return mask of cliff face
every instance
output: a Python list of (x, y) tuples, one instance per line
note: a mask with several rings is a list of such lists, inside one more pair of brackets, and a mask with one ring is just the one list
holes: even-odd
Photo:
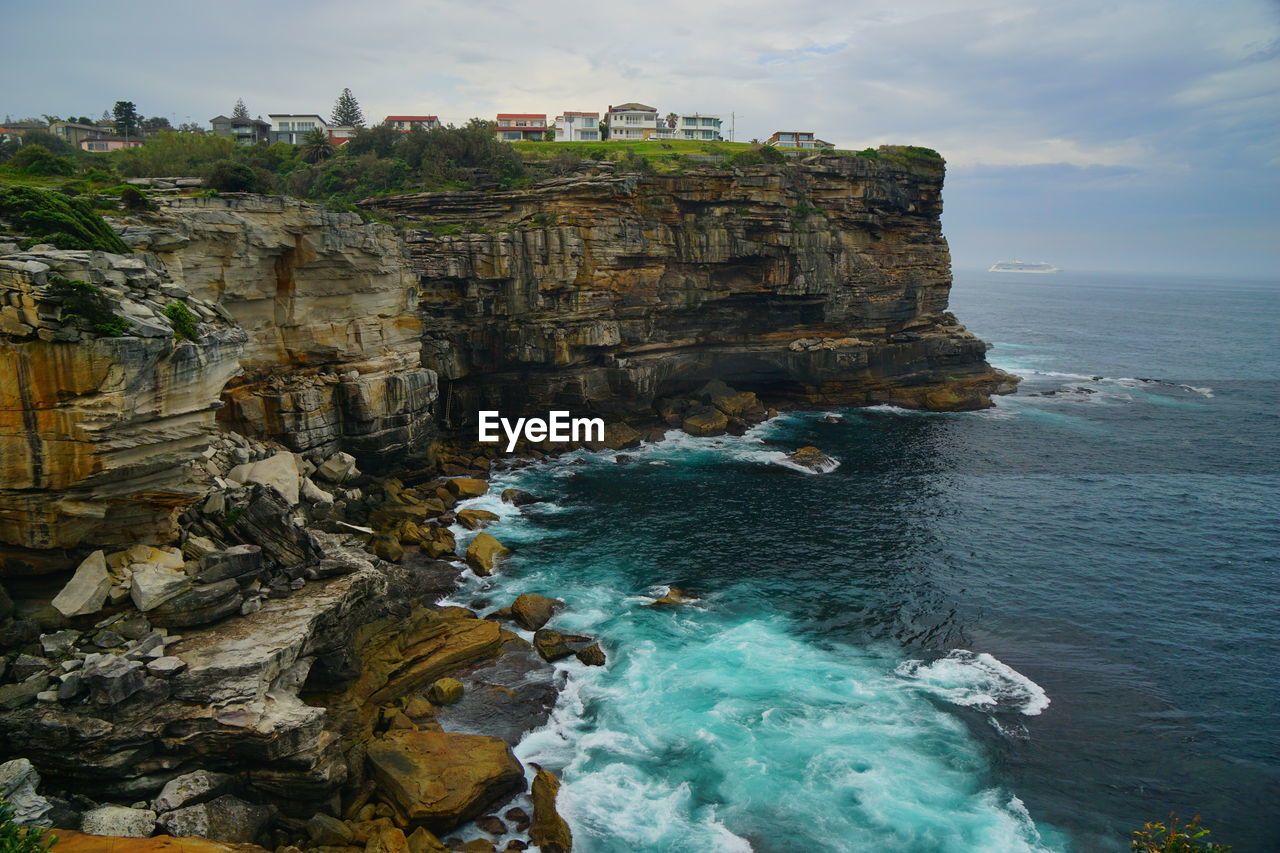
[[(189, 466), (208, 445), (220, 390), (235, 372), (246, 335), (213, 307), (176, 286), (156, 259), (50, 249), (0, 258), (0, 481), (0, 542), (41, 549), (68, 547), (83, 541), (118, 543), (142, 540), (169, 541), (177, 535), (177, 514), (203, 492)], [(93, 298), (124, 327), (125, 337), (102, 336), (85, 327), (86, 306), (75, 301)], [(200, 325), (196, 341), (178, 340), (161, 311), (176, 301), (186, 306)], [(58, 291), (59, 277), (92, 285), (97, 292)]]
[(938, 410), (978, 409), (1017, 380), (985, 364), (985, 346), (945, 310), (951, 283), (948, 248), (940, 230), (942, 162), (928, 157), (861, 158), (826, 156), (798, 163), (681, 175), (617, 176), (565, 179), (513, 192), (434, 193), (367, 200), (364, 205), (424, 220), (433, 227), (406, 233), (411, 263), (419, 278), (423, 321), (423, 362), (448, 383), (443, 413), (456, 426), (468, 422), (477, 408), (542, 412), (552, 405), (619, 417), (650, 410), (654, 399), (683, 392), (715, 377), (779, 403), (820, 406), (886, 404)]
[(246, 434), (273, 439), (298, 452), (325, 456), (346, 449), (370, 460), (399, 459), (423, 445), (432, 431), (432, 407), (437, 393), (434, 373), (420, 366), (421, 331), (415, 278), (409, 270), (404, 246), (393, 228), (289, 198), (233, 195), (216, 198), (180, 198), (167, 202), (159, 214), (132, 221), (121, 234), (134, 248), (153, 252), (194, 294), (224, 307), (250, 337), (241, 361), (245, 371), (225, 391), (226, 408), (218, 415), (221, 422)]

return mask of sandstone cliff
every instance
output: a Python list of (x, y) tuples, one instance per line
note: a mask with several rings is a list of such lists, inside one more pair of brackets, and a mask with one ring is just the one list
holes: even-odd
[(193, 294), (224, 307), (250, 337), (241, 359), (244, 371), (223, 393), (227, 407), (218, 415), (221, 423), (250, 435), (276, 440), (296, 451), (326, 456), (340, 449), (353, 452), (375, 464), (380, 459), (399, 459), (422, 449), (432, 432), (432, 407), (437, 393), (434, 373), (422, 367), (416, 280), (409, 269), (404, 245), (393, 228), (289, 198), (233, 195), (216, 198), (190, 197), (167, 200), (159, 213), (128, 220), (121, 234), (135, 249), (152, 251)]
[(528, 412), (556, 405), (618, 417), (651, 412), (653, 401), (717, 378), (776, 402), (824, 406), (886, 403), (938, 410), (981, 408), (1016, 380), (985, 364), (985, 346), (945, 310), (951, 283), (948, 248), (940, 230), (942, 160), (883, 149), (881, 159), (824, 155), (796, 163), (684, 174), (566, 178), (519, 191), (432, 193), (367, 200), (363, 206), (421, 220), (427, 227), (406, 232), (412, 266), (420, 279), (424, 361), (448, 386), (442, 412), (457, 427), (479, 407)]

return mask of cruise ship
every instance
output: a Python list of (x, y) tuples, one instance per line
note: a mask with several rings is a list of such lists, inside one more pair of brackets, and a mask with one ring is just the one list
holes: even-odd
[(992, 265), (988, 271), (993, 272), (1045, 273), (1053, 273), (1061, 270), (1045, 262), (1030, 263), (1019, 260), (1012, 261), (999, 261)]

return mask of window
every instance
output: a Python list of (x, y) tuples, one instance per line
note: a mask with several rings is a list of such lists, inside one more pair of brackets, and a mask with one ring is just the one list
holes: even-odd
[(108, 145), (104, 142), (88, 142), (88, 150), (93, 151), (108, 151)]
[(505, 131), (502, 137), (506, 140), (520, 140), (523, 138), (523, 134), (518, 131)]
[(597, 140), (599, 137), (599, 130), (582, 130), (579, 137), (583, 140)]

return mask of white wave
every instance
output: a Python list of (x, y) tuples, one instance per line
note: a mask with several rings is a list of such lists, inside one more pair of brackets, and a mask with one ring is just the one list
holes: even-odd
[(898, 675), (911, 681), (920, 688), (957, 705), (987, 710), (1015, 710), (1027, 716), (1039, 715), (1049, 706), (1050, 700), (1045, 691), (1033, 681), (989, 654), (956, 649), (943, 658), (930, 662), (912, 660), (899, 665), (895, 670)]
[(823, 463), (819, 471), (793, 462), (789, 458), (790, 454), (783, 451), (763, 450), (738, 450), (731, 453), (732, 457), (745, 461), (773, 464), (808, 475), (827, 473), (836, 469), (841, 463), (831, 457), (829, 463)]

